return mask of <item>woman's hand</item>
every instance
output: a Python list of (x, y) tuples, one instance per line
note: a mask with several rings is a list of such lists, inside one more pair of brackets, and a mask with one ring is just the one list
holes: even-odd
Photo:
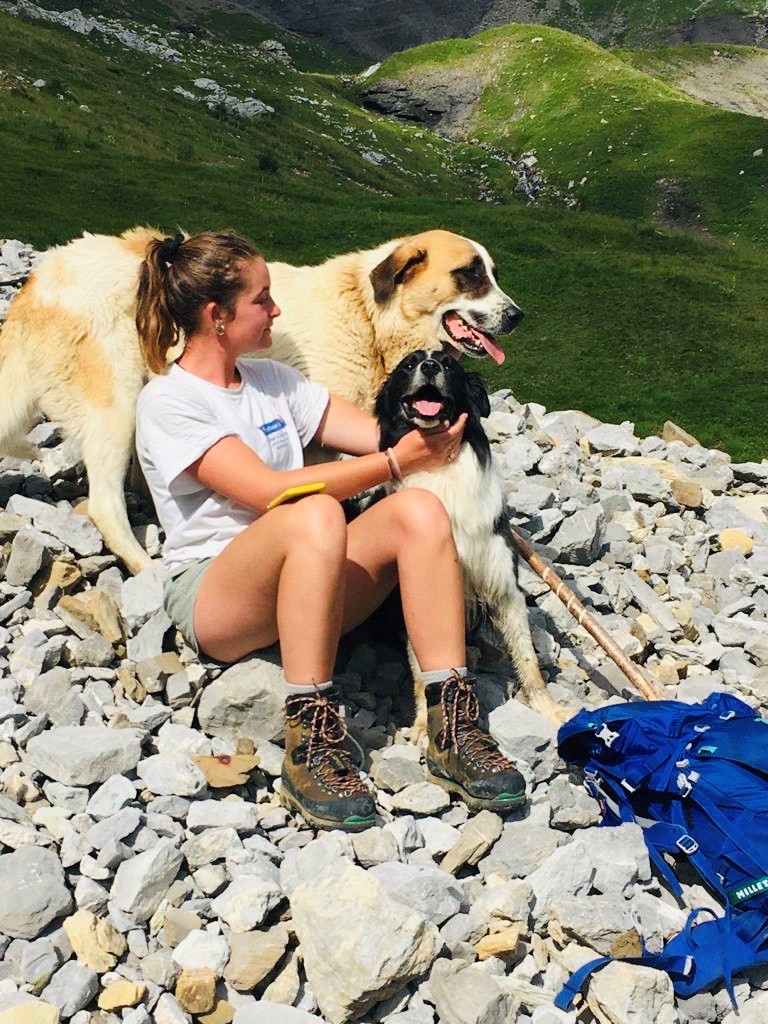
[(453, 425), (449, 425), (430, 431), (413, 430), (400, 439), (393, 449), (403, 475), (418, 471), (435, 469), (452, 461), (458, 455), (467, 418), (467, 414), (463, 412)]

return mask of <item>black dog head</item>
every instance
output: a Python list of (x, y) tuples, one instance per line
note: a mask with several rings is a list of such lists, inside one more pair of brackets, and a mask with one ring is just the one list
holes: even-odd
[(479, 419), (490, 414), (490, 404), (487, 392), (479, 374), (465, 371), (458, 361), (442, 350), (417, 350), (404, 358), (396, 367), (382, 387), (376, 399), (375, 411), (380, 427), (380, 446), (382, 450), (395, 444), (400, 438), (413, 429), (431, 430), (446, 422), (453, 423), (463, 412), (468, 414), (463, 441), (470, 443), (483, 465), (490, 459), (490, 446)]

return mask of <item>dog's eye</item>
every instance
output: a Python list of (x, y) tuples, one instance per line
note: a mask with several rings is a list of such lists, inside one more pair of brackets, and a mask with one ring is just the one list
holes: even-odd
[(473, 261), (470, 265), (453, 270), (452, 274), (461, 290), (468, 290), (476, 288), (487, 281), (487, 277), (484, 265), (480, 260)]

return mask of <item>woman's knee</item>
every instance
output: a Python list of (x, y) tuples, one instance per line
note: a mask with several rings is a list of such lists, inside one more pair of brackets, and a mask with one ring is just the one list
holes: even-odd
[(429, 491), (418, 488), (410, 488), (399, 492), (392, 497), (400, 499), (396, 511), (398, 523), (408, 536), (422, 538), (426, 540), (433, 539), (442, 541), (452, 535), (451, 523), (445, 507), (439, 498)]
[(345, 552), (346, 544), (347, 525), (342, 507), (338, 500), (328, 495), (318, 494), (305, 497), (291, 507), (291, 525), (296, 538), (303, 544), (317, 547), (322, 550), (330, 550), (336, 548)]

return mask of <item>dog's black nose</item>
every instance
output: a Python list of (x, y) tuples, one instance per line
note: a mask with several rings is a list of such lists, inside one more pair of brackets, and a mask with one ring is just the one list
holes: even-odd
[(437, 376), (441, 369), (440, 365), (436, 360), (428, 358), (421, 363), (421, 367), (422, 374), (426, 377), (433, 378)]
[(524, 317), (523, 311), (516, 306), (505, 311), (502, 322), (501, 334), (505, 334), (510, 333), (516, 327), (517, 327)]

